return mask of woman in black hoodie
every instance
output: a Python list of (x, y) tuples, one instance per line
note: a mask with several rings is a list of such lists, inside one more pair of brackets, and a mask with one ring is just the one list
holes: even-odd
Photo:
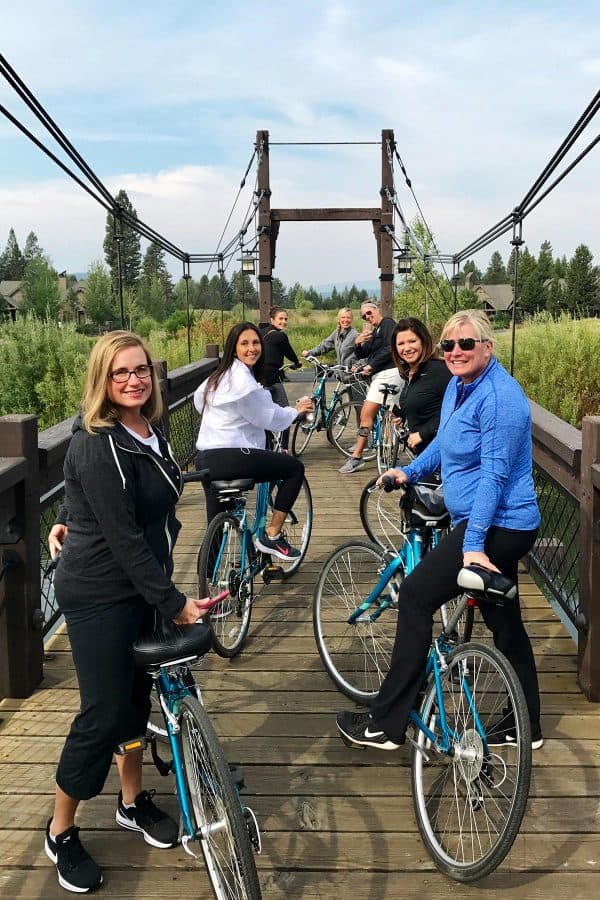
[[(182, 624), (194, 623), (203, 610), (203, 602), (185, 597), (172, 583), (172, 551), (180, 527), (174, 508), (182, 489), (181, 471), (158, 424), (163, 410), (158, 382), (147, 347), (139, 337), (123, 330), (105, 334), (93, 347), (88, 366), (81, 413), (74, 423), (72, 440), (64, 464), (65, 500), (49, 539), (52, 554), (61, 553), (55, 576), (56, 599), (66, 621), (80, 690), (81, 707), (72, 724), (58, 764), (54, 814), (46, 828), (46, 853), (57, 866), (59, 883), (68, 890), (87, 893), (102, 882), (102, 872), (80, 843), (74, 820), (79, 802), (102, 792), (116, 745), (144, 733), (150, 709), (151, 678), (134, 666), (132, 646), (141, 633), (153, 628), (156, 616)], [(142, 834), (153, 847), (172, 847), (178, 840), (178, 825), (154, 805), (151, 793), (142, 790), (142, 751), (116, 757), (121, 785), (116, 811), (117, 824)]]

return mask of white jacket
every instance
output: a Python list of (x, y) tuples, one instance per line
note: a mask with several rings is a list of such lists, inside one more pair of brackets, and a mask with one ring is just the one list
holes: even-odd
[(281, 407), (274, 403), (269, 392), (258, 384), (249, 368), (243, 363), (236, 359), (223, 377), (216, 390), (206, 395), (206, 381), (194, 392), (194, 403), (202, 418), (196, 445), (198, 450), (229, 448), (248, 448), (265, 449), (265, 431), (280, 431), (286, 429), (297, 418), (298, 412), (293, 407)]

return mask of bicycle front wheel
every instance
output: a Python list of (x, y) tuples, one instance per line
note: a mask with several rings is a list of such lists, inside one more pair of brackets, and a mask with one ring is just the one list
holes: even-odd
[(380, 474), (395, 466), (398, 458), (400, 441), (396, 429), (392, 422), (390, 413), (386, 412), (382, 420), (380, 439), (377, 446), (377, 460), (378, 470)]
[[(505, 657), (494, 648), (472, 643), (458, 648), (448, 657), (448, 668), (441, 676), (442, 699), (452, 751), (448, 755), (438, 752), (421, 730), (417, 732), (412, 764), (412, 791), (416, 817), (423, 841), (439, 870), (459, 882), (472, 882), (489, 874), (501, 863), (510, 849), (520, 828), (528, 797), (531, 769), (531, 734), (528, 714), (522, 688), (514, 670)], [(438, 695), (433, 677), (428, 684), (420, 712), (421, 719), (438, 737), (441, 733)], [(494, 746), (493, 733), (510, 719), (515, 741)]]
[(200, 842), (210, 880), (215, 896), (219, 900), (230, 900), (234, 898), (260, 900), (261, 894), (250, 838), (239, 796), (233, 784), (229, 767), (211, 723), (202, 705), (194, 698), (182, 698), (179, 708), (181, 730), (180, 737), (186, 786), (197, 836)]
[(381, 489), (370, 491), (374, 486), (378, 475), (366, 485), (361, 494), (359, 505), (360, 517), (365, 532), (370, 539), (384, 550), (398, 550), (404, 544), (406, 539), (402, 531), (398, 492), (386, 492)]
[(209, 524), (197, 561), (199, 597), (214, 597), (226, 590), (230, 593), (225, 599), (215, 605), (205, 617), (206, 623), (210, 625), (213, 633), (213, 647), (220, 656), (231, 658), (240, 652), (247, 635), (251, 618), (253, 595), (253, 581), (250, 557), (253, 551), (250, 540), (244, 549), (244, 530), (237, 518), (228, 512), (218, 514)]
[[(350, 394), (344, 394), (337, 399), (331, 411), (327, 429), (327, 437), (332, 444), (343, 456), (352, 457), (353, 447), (356, 441), (362, 403), (352, 400)], [(376, 451), (372, 444), (372, 431), (368, 443), (363, 452), (362, 459), (368, 461), (375, 457)]]
[[(383, 595), (352, 625), (347, 620), (374, 588), (387, 562), (380, 548), (367, 542), (353, 541), (339, 546), (326, 561), (316, 587), (313, 602), (313, 627), (318, 650), (326, 670), (340, 691), (358, 703), (369, 703), (375, 697), (388, 670), (395, 637), (397, 618), (395, 606), (385, 609), (377, 616)], [(393, 580), (397, 581), (402, 577), (399, 572)]]
[[(294, 456), (299, 457), (307, 447), (316, 428), (315, 422), (308, 423), (304, 420), (297, 420), (292, 434), (291, 451)], [(319, 413), (318, 408), (314, 415), (317, 416)]]

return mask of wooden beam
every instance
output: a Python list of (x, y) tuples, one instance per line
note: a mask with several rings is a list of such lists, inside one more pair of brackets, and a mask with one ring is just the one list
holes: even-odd
[(286, 209), (280, 208), (271, 210), (271, 218), (275, 221), (358, 221), (381, 220), (381, 208), (310, 208), (300, 209), (292, 208)]

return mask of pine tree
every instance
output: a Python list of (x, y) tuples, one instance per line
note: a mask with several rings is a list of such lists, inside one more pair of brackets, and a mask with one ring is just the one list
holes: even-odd
[(483, 283), (488, 284), (507, 284), (507, 276), (506, 269), (503, 262), (501, 254), (496, 250), (492, 255), (491, 259), (483, 279)]
[(153, 242), (149, 244), (144, 257), (142, 267), (142, 278), (150, 283), (153, 278), (157, 279), (163, 286), (168, 300), (172, 299), (173, 287), (172, 279), (166, 264), (164, 250), (157, 244)]
[(537, 264), (539, 274), (542, 282), (545, 282), (553, 276), (554, 272), (554, 263), (551, 243), (548, 241), (544, 241), (541, 246)]
[(6, 247), (0, 259), (0, 280), (11, 280), (18, 281), (24, 278), (25, 262), (17, 241), (14, 230), (11, 226), (9, 232)]
[(521, 314), (532, 314), (545, 306), (545, 300), (543, 286), (539, 278), (536, 259), (525, 246), (519, 262), (519, 269), (517, 307)]
[[(122, 283), (124, 289), (132, 289), (136, 287), (140, 274), (141, 259), (140, 240), (139, 234), (129, 225), (122, 221), (121, 260)], [(104, 244), (104, 251), (106, 263), (110, 271), (113, 294), (117, 297), (119, 293), (118, 278), (117, 251), (117, 243), (114, 232), (114, 217), (110, 212), (107, 216)], [(124, 190), (120, 190), (115, 199), (116, 203), (125, 211), (137, 219), (137, 214)], [(119, 222), (117, 222), (117, 230), (119, 230)]]
[(512, 247), (506, 267), (507, 283), (514, 284), (514, 279), (516, 264), (517, 252), (515, 247)]
[(44, 251), (40, 246), (36, 235), (32, 230), (27, 236), (23, 251), (23, 255), (25, 266), (32, 258), (40, 258), (44, 256)]
[(567, 284), (567, 300), (568, 308), (575, 313), (588, 315), (598, 309), (598, 295), (599, 287), (595, 271), (592, 265), (593, 256), (588, 247), (582, 244), (577, 247), (569, 264), (566, 278)]

